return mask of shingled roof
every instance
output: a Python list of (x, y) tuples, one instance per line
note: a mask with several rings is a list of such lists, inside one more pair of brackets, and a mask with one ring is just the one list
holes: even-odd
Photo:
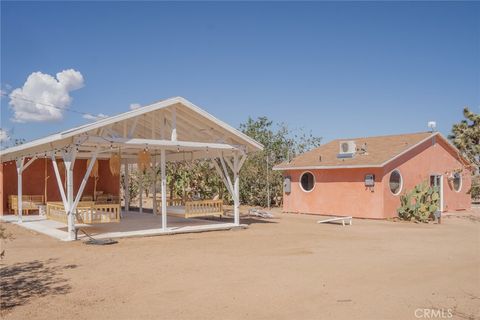
[[(300, 155), (288, 162), (282, 163), (274, 167), (274, 170), (301, 169), (320, 169), (343, 168), (372, 167), (382, 167), (387, 163), (418, 145), (437, 135), (446, 141), (438, 132), (422, 132), (418, 133), (357, 138), (341, 139), (337, 139), (319, 147)], [(348, 141), (351, 140), (355, 142), (357, 149), (361, 147), (366, 143), (366, 152), (358, 152), (351, 158), (338, 158), (339, 148), (340, 141)]]

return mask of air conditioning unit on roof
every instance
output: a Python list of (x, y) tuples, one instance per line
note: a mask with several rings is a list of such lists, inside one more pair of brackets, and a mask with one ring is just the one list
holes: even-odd
[(347, 141), (340, 141), (339, 146), (339, 152), (337, 156), (337, 158), (352, 158), (355, 154), (356, 150), (356, 146), (355, 141), (351, 140)]

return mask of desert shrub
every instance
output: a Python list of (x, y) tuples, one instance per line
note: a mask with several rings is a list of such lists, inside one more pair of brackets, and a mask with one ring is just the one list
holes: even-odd
[(430, 219), (432, 219), (434, 214), (439, 209), (439, 197), (438, 188), (430, 186), (426, 181), (417, 185), (411, 190), (400, 196), (401, 205), (397, 210), (400, 219), (412, 221), (426, 222)]

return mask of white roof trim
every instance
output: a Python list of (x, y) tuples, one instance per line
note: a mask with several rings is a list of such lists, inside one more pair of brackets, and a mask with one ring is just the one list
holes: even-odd
[(76, 136), (98, 128), (106, 127), (117, 122), (133, 118), (143, 114), (165, 108), (178, 103), (183, 105), (211, 121), (222, 128), (243, 140), (252, 147), (259, 150), (263, 150), (263, 145), (236, 129), (224, 122), (216, 118), (207, 112), (198, 107), (189, 101), (181, 97), (174, 97), (160, 101), (144, 107), (99, 120), (95, 122), (69, 129), (62, 132), (38, 139), (16, 146), (5, 149), (0, 152), (0, 156), (5, 156), (9, 154), (36, 147), (42, 145), (52, 143)]
[(297, 170), (305, 170), (326, 169), (344, 169), (365, 168), (380, 168), (383, 166), (379, 165), (339, 165), (335, 166), (312, 166), (294, 167), (290, 167), (282, 168), (274, 167), (273, 170), (276, 171)]
[(407, 153), (424, 143), (436, 136), (439, 135), (439, 132), (435, 132), (426, 138), (415, 144), (409, 148), (405, 150), (381, 164), (382, 167), (393, 161)]

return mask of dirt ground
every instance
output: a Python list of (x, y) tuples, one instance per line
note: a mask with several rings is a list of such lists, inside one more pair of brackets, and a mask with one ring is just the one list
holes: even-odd
[(318, 217), (307, 215), (277, 214), (273, 220), (244, 219), (250, 228), (242, 230), (143, 238), (120, 239), (118, 244), (110, 246), (89, 246), (80, 242), (66, 243), (9, 224), (5, 226), (15, 239), (6, 242), (1, 274), (3, 319), (293, 319), (403, 319), (438, 318), (480, 319), (480, 210), (444, 218), (442, 225), (364, 220), (354, 220), (353, 226), (315, 224)]

